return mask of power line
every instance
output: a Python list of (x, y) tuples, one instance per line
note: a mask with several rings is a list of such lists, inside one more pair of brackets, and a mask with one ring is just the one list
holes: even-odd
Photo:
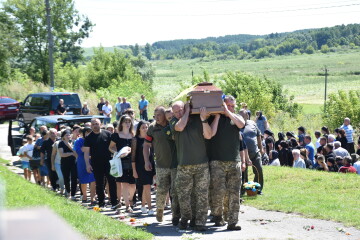
[(216, 13), (194, 14), (127, 14), (123, 15), (118, 13), (111, 14), (113, 13), (105, 13), (103, 14), (110, 15), (115, 15), (123, 17), (129, 16), (134, 17), (141, 17), (139, 16), (147, 17), (145, 16), (152, 17), (150, 16), (159, 17), (195, 17), (200, 16), (198, 17), (205, 16), (222, 16), (243, 15), (264, 14), (282, 13), (289, 12), (298, 12), (314, 10), (327, 9), (342, 8), (347, 7), (360, 6), (360, 3), (353, 3), (355, 4), (351, 4), (335, 5), (331, 6), (311, 7), (307, 8), (287, 9), (283, 10), (261, 11), (242, 12), (228, 13)]

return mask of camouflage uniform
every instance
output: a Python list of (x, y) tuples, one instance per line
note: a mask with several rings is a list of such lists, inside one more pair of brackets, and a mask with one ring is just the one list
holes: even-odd
[[(176, 187), (177, 192), (180, 205), (181, 218), (183, 222), (184, 221), (190, 220), (195, 217), (195, 224), (201, 226), (205, 226), (207, 216), (208, 204), (209, 173), (209, 167), (208, 163), (201, 163), (203, 164), (189, 165), (179, 165), (177, 170)], [(193, 189), (195, 195), (193, 198), (192, 195)], [(195, 216), (193, 216), (193, 211), (195, 211)], [(192, 209), (192, 205), (196, 206)]]
[(214, 216), (224, 216), (229, 224), (235, 224), (238, 222), (238, 218), (240, 206), (240, 198), (239, 194), (241, 183), (241, 162), (233, 162), (217, 161), (215, 160), (210, 162), (210, 167), (211, 185), (214, 187), (211, 191), (212, 207), (211, 211)]
[(156, 168), (156, 180), (157, 184), (156, 199), (156, 205), (158, 209), (164, 209), (167, 195), (167, 194), (170, 189), (170, 194), (172, 198), (171, 206), (173, 217), (174, 218), (180, 218), (180, 210), (178, 198), (175, 189), (175, 182), (177, 171), (177, 169), (163, 168)]

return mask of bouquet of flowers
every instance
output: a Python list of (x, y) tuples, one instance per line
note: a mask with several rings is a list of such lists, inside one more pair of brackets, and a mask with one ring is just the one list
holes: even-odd
[(261, 185), (259, 183), (250, 181), (248, 182), (247, 182), (243, 184), (244, 188), (246, 191), (248, 196), (253, 196), (257, 194), (257, 192), (261, 187)]

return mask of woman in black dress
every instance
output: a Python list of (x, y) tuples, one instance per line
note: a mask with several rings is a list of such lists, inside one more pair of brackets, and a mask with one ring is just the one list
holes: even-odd
[[(135, 138), (133, 139), (131, 148), (132, 150), (132, 163), (133, 175), (136, 180), (137, 178), (137, 183), (143, 186), (142, 199), (142, 205), (141, 210), (143, 214), (154, 215), (154, 212), (152, 208), (151, 201), (151, 185), (153, 182), (153, 178), (155, 174), (154, 170), (150, 171), (145, 171), (145, 163), (143, 153), (143, 146), (145, 138), (147, 134), (149, 123), (142, 120), (138, 123)], [(152, 149), (150, 153), (149, 159), (152, 165), (152, 169), (155, 169), (154, 162), (154, 154)], [(149, 210), (148, 212), (145, 206), (146, 202)]]
[[(132, 213), (133, 211), (131, 207), (132, 205), (132, 200), (136, 189), (135, 180), (133, 176), (130, 150), (121, 159), (123, 174), (121, 177), (116, 178), (117, 186), (117, 195), (119, 200), (121, 199), (121, 195), (123, 195), (126, 207), (126, 212)], [(119, 151), (124, 147), (131, 147), (132, 138), (134, 137), (132, 119), (127, 115), (123, 115), (120, 119), (118, 127), (118, 132), (111, 134), (111, 140), (109, 148), (110, 152), (115, 153)]]

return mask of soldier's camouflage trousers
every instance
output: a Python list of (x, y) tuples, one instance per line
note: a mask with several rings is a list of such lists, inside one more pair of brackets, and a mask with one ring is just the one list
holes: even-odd
[[(204, 226), (207, 218), (208, 204), (209, 173), (209, 167), (208, 163), (203, 163), (205, 164), (187, 165), (178, 166), (177, 171), (176, 188), (178, 195), (180, 206), (181, 217), (182, 221), (189, 220), (195, 217), (195, 224), (200, 226)], [(196, 215), (194, 217), (192, 212)]]
[(176, 168), (172, 169), (166, 168), (156, 168), (156, 181), (157, 185), (156, 198), (156, 205), (158, 209), (164, 209), (167, 195), (170, 189), (171, 203), (172, 217), (175, 218), (180, 218), (180, 208), (178, 199), (175, 186), (175, 181), (177, 173), (177, 169)]
[(215, 160), (210, 162), (210, 176), (211, 186), (210, 190), (211, 206), (212, 215), (215, 216), (223, 217), (224, 211), (228, 212), (227, 213), (227, 219), (229, 224), (237, 223), (238, 219), (240, 204), (240, 197), (241, 175), (241, 163), (232, 161), (217, 161)]

